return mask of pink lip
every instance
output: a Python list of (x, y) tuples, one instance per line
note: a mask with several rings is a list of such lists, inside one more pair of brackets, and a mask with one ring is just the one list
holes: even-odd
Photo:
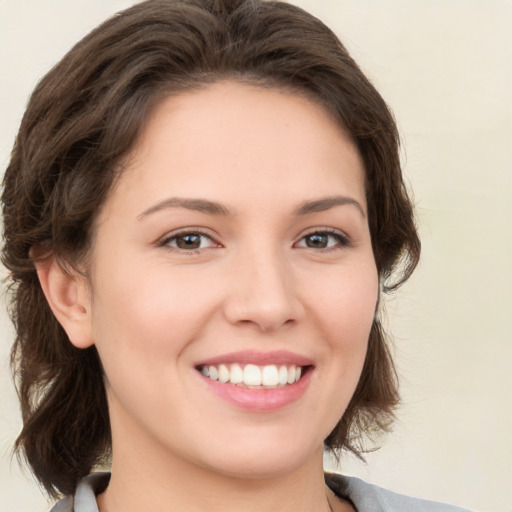
[(271, 389), (253, 389), (241, 387), (230, 383), (221, 383), (203, 376), (198, 371), (198, 375), (214, 394), (238, 408), (254, 412), (271, 412), (279, 410), (287, 406), (300, 399), (308, 388), (311, 379), (312, 369), (309, 369), (299, 381), (293, 384), (279, 388)]
[(285, 364), (306, 367), (300, 380), (293, 384), (271, 389), (260, 389), (248, 388), (228, 383), (222, 383), (204, 376), (198, 371), (197, 374), (210, 391), (222, 399), (240, 409), (255, 412), (270, 412), (279, 410), (300, 399), (308, 388), (314, 368), (312, 360), (306, 357), (286, 351), (276, 351), (264, 353), (260, 351), (240, 351), (211, 358), (197, 363), (196, 368), (203, 366), (235, 363), (263, 365), (270, 364)]
[(255, 350), (245, 350), (222, 355), (198, 362), (195, 366), (201, 366), (238, 363), (241, 364), (253, 364), (258, 365), (283, 364), (301, 366), (313, 366), (313, 361), (307, 357), (288, 351), (283, 350), (267, 352), (263, 352)]

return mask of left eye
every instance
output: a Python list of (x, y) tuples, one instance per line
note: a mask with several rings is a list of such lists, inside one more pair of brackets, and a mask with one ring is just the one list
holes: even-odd
[(298, 247), (304, 247), (316, 249), (327, 249), (334, 248), (338, 246), (344, 246), (348, 245), (348, 241), (346, 237), (340, 233), (322, 232), (314, 232), (303, 237), (296, 245)]
[(162, 245), (179, 250), (189, 251), (202, 249), (214, 246), (216, 245), (212, 238), (204, 233), (192, 232), (185, 232), (183, 233), (179, 233), (167, 238), (163, 241)]

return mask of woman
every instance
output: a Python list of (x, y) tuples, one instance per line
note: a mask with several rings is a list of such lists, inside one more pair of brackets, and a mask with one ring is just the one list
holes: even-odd
[[(50, 495), (69, 495), (53, 509), (79, 512), (149, 510), (458, 510), (449, 506), (402, 497), (339, 475), (323, 475), (322, 450), (362, 452), (364, 434), (375, 435), (389, 427), (398, 398), (395, 372), (378, 319), (379, 295), (404, 283), (418, 262), (419, 246), (411, 206), (400, 175), (397, 128), (384, 102), (336, 38), (322, 23), (299, 9), (285, 3), (236, 0), (152, 1), (141, 3), (106, 22), (74, 47), (37, 87), (27, 108), (4, 181), (5, 244), (3, 258), (13, 281), (12, 313), (17, 333), (13, 354), (25, 424), (16, 444)], [(110, 460), (112, 473), (86, 475)]]

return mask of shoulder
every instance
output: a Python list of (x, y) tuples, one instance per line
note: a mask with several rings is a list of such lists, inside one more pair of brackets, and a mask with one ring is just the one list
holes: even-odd
[(325, 473), (326, 484), (338, 495), (347, 498), (353, 503), (357, 510), (372, 512), (470, 512), (469, 510), (446, 504), (402, 495), (379, 487), (354, 477), (349, 477), (335, 473)]

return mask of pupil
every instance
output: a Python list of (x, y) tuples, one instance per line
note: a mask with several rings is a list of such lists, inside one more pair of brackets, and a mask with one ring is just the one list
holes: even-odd
[(307, 237), (307, 246), (311, 248), (323, 248), (327, 247), (328, 238), (327, 235), (321, 234), (314, 234)]
[(190, 234), (182, 236), (177, 239), (177, 246), (180, 248), (189, 250), (191, 249), (195, 249), (199, 248), (200, 244), (200, 236), (195, 234)]

